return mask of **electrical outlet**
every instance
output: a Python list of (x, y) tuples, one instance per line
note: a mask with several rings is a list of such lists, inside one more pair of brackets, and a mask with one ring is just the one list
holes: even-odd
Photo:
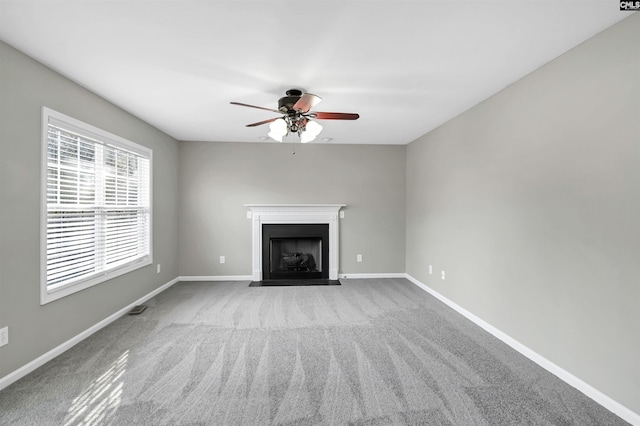
[(3, 327), (5, 328), (0, 329), (0, 346), (3, 346), (8, 344), (8, 327)]
[(220, 264), (224, 264), (226, 261), (226, 260), (225, 256), (220, 256), (220, 259), (219, 257)]
[(445, 280), (445, 272), (443, 269), (441, 272), (441, 279), (444, 280)]
[(246, 213), (246, 217), (247, 219), (251, 219), (252, 217), (252, 213), (251, 211), (247, 211)]
[(344, 211), (340, 211), (339, 213), (339, 217), (342, 218), (346, 217), (345, 216), (345, 215)]
[(362, 258), (362, 254), (357, 254), (357, 262), (361, 262), (363, 261)]
[(161, 270), (161, 264), (157, 264), (157, 273), (160, 274)]
[(433, 274), (433, 269), (432, 265), (428, 265), (428, 272), (430, 275)]

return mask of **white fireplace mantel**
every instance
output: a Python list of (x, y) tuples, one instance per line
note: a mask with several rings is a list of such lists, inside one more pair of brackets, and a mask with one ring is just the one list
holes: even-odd
[(251, 210), (252, 228), (252, 280), (257, 281), (262, 280), (262, 224), (329, 224), (329, 279), (338, 280), (339, 258), (339, 222), (338, 217), (340, 209), (347, 204), (244, 204)]

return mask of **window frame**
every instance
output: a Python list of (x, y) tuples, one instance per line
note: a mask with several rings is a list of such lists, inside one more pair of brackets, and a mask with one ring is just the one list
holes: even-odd
[[(44, 305), (51, 302), (149, 265), (153, 263), (153, 153), (151, 149), (43, 106), (42, 108), (41, 163), (40, 247), (40, 304)], [(48, 136), (51, 119), (55, 122), (63, 123), (68, 126), (68, 130), (75, 132), (84, 137), (127, 150), (148, 158), (149, 162), (149, 253), (145, 256), (119, 266), (73, 282), (58, 285), (54, 288), (48, 288), (47, 281), (47, 234), (48, 212), (47, 192), (48, 170)]]

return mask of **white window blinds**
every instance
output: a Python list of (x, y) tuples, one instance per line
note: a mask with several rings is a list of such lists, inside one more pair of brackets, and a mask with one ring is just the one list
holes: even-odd
[(151, 151), (131, 142), (122, 140), (76, 120), (65, 120), (64, 116), (49, 114), (46, 121), (46, 231), (43, 240), (46, 246), (46, 264), (44, 268), (47, 292), (93, 280), (91, 285), (109, 278), (109, 272), (148, 260), (146, 264), (150, 263), (151, 243), (150, 171), (151, 163)]

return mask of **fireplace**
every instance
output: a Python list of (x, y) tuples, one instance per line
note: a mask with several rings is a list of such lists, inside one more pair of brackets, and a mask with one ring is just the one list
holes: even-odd
[[(245, 204), (251, 210), (247, 212), (247, 218), (252, 220), (252, 281), (283, 279), (297, 279), (294, 274), (320, 274), (318, 278), (324, 277), (333, 280), (338, 280), (339, 258), (339, 211), (345, 204)], [(286, 226), (269, 237), (264, 236), (264, 226), (271, 233), (271, 225)], [(310, 254), (316, 267), (311, 267)], [(291, 274), (284, 278), (280, 273)], [(324, 230), (320, 234), (320, 225)], [(312, 275), (301, 275), (306, 278)]]
[(263, 280), (329, 278), (329, 224), (262, 224), (262, 262)]

